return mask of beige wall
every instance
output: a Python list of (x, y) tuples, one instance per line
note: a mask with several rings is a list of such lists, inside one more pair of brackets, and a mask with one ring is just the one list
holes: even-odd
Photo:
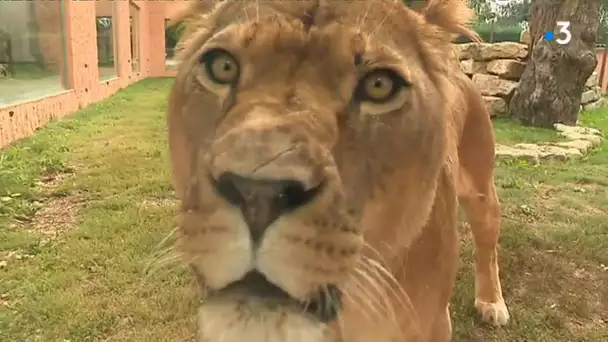
[[(31, 134), (38, 128), (53, 120), (70, 114), (79, 109), (109, 96), (132, 83), (147, 77), (167, 76), (173, 73), (165, 69), (164, 32), (165, 6), (166, 2), (141, 0), (133, 1), (139, 8), (139, 33), (140, 61), (139, 72), (133, 72), (131, 64), (129, 19), (130, 12), (129, 1), (117, 1), (113, 2), (64, 0), (64, 27), (67, 52), (64, 56), (62, 46), (56, 40), (41, 44), (41, 49), (48, 61), (55, 61), (58, 69), (66, 68), (65, 79), (69, 89), (56, 95), (0, 107), (0, 148)], [(100, 82), (97, 61), (96, 31), (95, 18), (100, 13), (111, 13), (111, 5), (115, 5), (116, 55), (118, 62), (116, 78)], [(58, 24), (58, 7), (51, 5), (59, 1), (36, 1), (38, 8), (37, 20), (41, 28), (49, 33), (61, 30)], [(0, 10), (5, 2), (0, 1)], [(61, 40), (58, 34), (55, 39)]]
[(104, 0), (96, 0), (95, 3), (96, 16), (99, 17), (103, 16), (106, 17), (112, 17), (113, 15), (113, 8), (116, 3), (116, 1)]

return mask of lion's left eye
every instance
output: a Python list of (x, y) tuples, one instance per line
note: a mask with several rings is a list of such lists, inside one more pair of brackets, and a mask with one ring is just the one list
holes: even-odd
[(200, 59), (209, 77), (213, 82), (224, 85), (233, 84), (237, 83), (240, 73), (240, 67), (238, 62), (234, 56), (225, 50), (219, 49), (214, 49), (203, 54)]
[(370, 72), (363, 77), (357, 86), (356, 95), (359, 101), (367, 101), (377, 103), (382, 103), (391, 100), (407, 83), (403, 78), (393, 71), (388, 69), (379, 69)]

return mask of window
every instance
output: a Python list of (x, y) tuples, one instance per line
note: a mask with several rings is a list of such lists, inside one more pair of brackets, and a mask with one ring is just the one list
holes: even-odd
[(177, 66), (177, 62), (175, 59), (175, 49), (180, 37), (183, 27), (183, 23), (177, 23), (173, 25), (169, 25), (169, 19), (165, 19), (165, 64), (167, 68), (173, 68)]
[(95, 2), (96, 10), (96, 20), (97, 42), (98, 60), (99, 80), (106, 80), (117, 76), (117, 64), (116, 57), (117, 53), (114, 22), (115, 10), (115, 2), (111, 0), (100, 0)]
[(0, 1), (0, 107), (20, 102), (55, 94), (68, 88), (63, 9), (64, 1)]
[(136, 73), (140, 71), (140, 48), (139, 37), (140, 33), (139, 18), (139, 8), (132, 2), (130, 2), (130, 32), (131, 54), (131, 61), (132, 71)]

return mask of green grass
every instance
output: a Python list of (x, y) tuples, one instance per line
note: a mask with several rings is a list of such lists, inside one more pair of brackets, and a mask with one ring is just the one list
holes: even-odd
[(518, 143), (554, 142), (566, 140), (554, 130), (534, 127), (528, 127), (522, 126), (511, 120), (502, 118), (498, 118), (493, 120), (495, 136), (498, 142), (502, 144), (511, 145)]
[[(148, 79), (132, 86), (59, 122), (52, 123), (34, 135), (2, 151), (0, 155), (0, 261), (7, 264), (0, 268), (0, 341), (80, 341), (93, 340), (116, 341), (182, 341), (191, 339), (195, 328), (193, 321), (198, 300), (194, 279), (187, 270), (179, 267), (168, 267), (146, 275), (146, 265), (152, 260), (160, 242), (175, 226), (166, 141), (165, 112), (170, 79)], [(500, 260), (504, 292), (512, 314), (512, 322), (503, 329), (488, 328), (480, 324), (472, 307), (473, 295), (472, 250), (469, 231), (463, 231), (462, 263), (452, 305), (455, 341), (608, 341), (608, 272), (603, 265), (608, 264), (608, 143), (604, 144), (584, 161), (535, 166), (522, 163), (500, 164), (495, 175), (503, 208), (503, 217)], [(507, 122), (496, 122), (498, 142), (534, 141), (558, 138), (553, 131), (517, 127)], [(608, 132), (608, 109), (583, 114), (582, 122)], [(70, 228), (55, 238), (48, 238), (54, 229)]]

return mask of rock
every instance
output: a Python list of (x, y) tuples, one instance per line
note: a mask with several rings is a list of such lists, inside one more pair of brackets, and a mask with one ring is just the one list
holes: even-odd
[(581, 151), (575, 148), (563, 147), (548, 145), (539, 145), (539, 155), (540, 159), (550, 161), (565, 161), (575, 159), (581, 159), (584, 155)]
[(585, 84), (585, 87), (588, 88), (593, 88), (598, 86), (599, 78), (597, 71), (594, 71), (588, 79)]
[(583, 110), (591, 110), (606, 107), (608, 107), (608, 104), (606, 99), (605, 98), (601, 98), (596, 101), (592, 102), (583, 105), (581, 106), (585, 109)]
[(495, 159), (500, 160), (523, 160), (529, 162), (533, 164), (538, 164), (540, 160), (539, 159), (538, 151), (526, 149), (520, 149), (504, 145), (496, 145)]
[(571, 159), (581, 158), (583, 155), (580, 150), (570, 147), (564, 147), (549, 145), (543, 145), (524, 143), (512, 145), (512, 148), (532, 152), (536, 152), (539, 159), (546, 160), (550, 160), (565, 161)]
[(499, 97), (491, 96), (484, 96), (483, 98), (487, 109), (491, 117), (506, 115), (507, 111), (507, 105), (505, 100)]
[(479, 89), (484, 96), (493, 96), (506, 97), (510, 96), (513, 91), (518, 83), (514, 81), (501, 79), (497, 76), (493, 75), (478, 74), (474, 74), (472, 79)]
[[(603, 135), (601, 131), (597, 129), (588, 127), (576, 126), (571, 126), (558, 123), (553, 125), (556, 130), (567, 138), (573, 135), (592, 135), (602, 137)], [(573, 140), (575, 139), (570, 139)]]
[(574, 159), (580, 159), (585, 155), (593, 148), (598, 146), (603, 140), (602, 133), (596, 129), (578, 126), (569, 126), (561, 124), (553, 125), (557, 131), (566, 137), (569, 141), (562, 142), (542, 143), (538, 144), (522, 143), (511, 146), (499, 145), (496, 146), (496, 159), (509, 160), (523, 160), (536, 164), (545, 161), (564, 161)]
[(583, 105), (589, 103), (597, 101), (600, 97), (602, 95), (596, 91), (598, 90), (594, 89), (592, 89), (586, 91), (582, 93), (581, 98), (581, 102)]
[(586, 154), (589, 150), (595, 147), (591, 141), (578, 139), (579, 140), (575, 140), (563, 142), (553, 143), (554, 146), (562, 147), (570, 149), (575, 149), (579, 150), (582, 154)]
[(592, 143), (592, 147), (596, 147), (600, 145), (604, 141), (601, 131), (593, 128), (577, 126), (571, 126), (560, 124), (555, 124), (554, 126), (558, 133), (564, 137), (569, 140), (584, 140), (588, 141)]
[(471, 59), (465, 59), (467, 60), (462, 60), (460, 63), (460, 67), (463, 72), (468, 75), (472, 75), (478, 73), (486, 73), (486, 67), (487, 63), (473, 60)]
[(459, 54), (460, 59), (472, 59), (480, 61), (486, 61), (496, 59), (519, 59), (527, 57), (527, 45), (522, 44), (515, 42), (500, 42), (498, 43), (474, 43), (458, 44)]
[(486, 69), (488, 73), (499, 76), (506, 79), (515, 80), (519, 80), (525, 68), (525, 63), (516, 60), (508, 59), (498, 59), (492, 61), (488, 63)]
[(460, 68), (463, 73), (467, 75), (470, 75), (474, 73), (473, 70), (473, 63), (474, 61), (470, 59), (465, 59), (467, 60), (461, 60), (460, 63)]
[(531, 39), (529, 30), (525, 30), (521, 32), (520, 37), (520, 43), (528, 45), (531, 43)]
[(602, 98), (603, 92), (602, 88), (598, 85), (592, 88), (593, 89), (594, 89), (600, 98), (601, 96)]
[(472, 59), (472, 55), (471, 53), (472, 47), (471, 43), (467, 43), (463, 44), (452, 44), (459, 58), (459, 60), (463, 60)]

